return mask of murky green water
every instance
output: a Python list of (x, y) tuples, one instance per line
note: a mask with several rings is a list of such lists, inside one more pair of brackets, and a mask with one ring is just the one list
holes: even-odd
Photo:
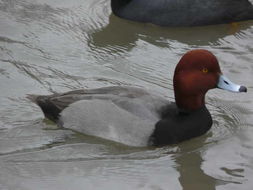
[[(0, 190), (51, 190), (60, 189), (64, 190), (75, 189), (145, 189), (160, 190), (158, 189), (193, 190), (199, 189), (214, 190), (250, 190), (253, 186), (253, 79), (253, 22), (245, 22), (237, 24), (190, 28), (164, 28), (122, 20), (112, 15), (109, 0), (77, 0), (73, 1), (63, 0), (0, 0), (0, 164)], [(61, 92), (81, 88), (90, 88), (114, 85), (131, 85), (152, 89), (173, 100), (172, 83), (173, 72), (176, 64), (184, 52), (195, 48), (205, 48), (217, 55), (224, 73), (234, 81), (248, 87), (248, 94), (234, 94), (218, 90), (209, 91), (207, 98), (207, 105), (213, 116), (214, 124), (211, 130), (205, 135), (178, 145), (159, 148), (133, 148), (76, 133), (65, 129), (56, 129), (55, 125), (44, 119), (40, 109), (25, 98), (26, 94), (49, 94), (53, 92)]]

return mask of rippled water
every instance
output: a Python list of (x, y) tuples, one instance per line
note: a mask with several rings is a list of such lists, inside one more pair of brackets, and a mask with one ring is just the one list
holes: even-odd
[[(253, 102), (252, 98), (253, 50), (253, 22), (246, 22), (224, 25), (189, 28), (165, 28), (122, 20), (112, 15), (109, 0), (57, 0), (53, 1), (47, 0), (36, 1), (28, 0), (0, 0), (0, 162), (0, 189), (7, 190), (61, 189), (63, 190), (74, 189), (182, 189), (186, 190), (205, 189), (236, 189), (248, 190), (253, 188)], [(211, 130), (205, 135), (177, 145), (160, 148), (133, 148), (93, 137), (82, 135), (66, 129), (58, 129), (53, 123), (44, 119), (40, 109), (25, 98), (28, 93), (47, 94), (81, 88), (90, 88), (114, 85), (130, 85), (152, 89), (173, 100), (172, 83), (173, 70), (180, 57), (187, 51), (196, 48), (205, 48), (217, 55), (224, 73), (234, 81), (248, 87), (248, 94), (235, 94), (213, 89), (207, 96), (207, 105), (213, 116), (214, 124)]]

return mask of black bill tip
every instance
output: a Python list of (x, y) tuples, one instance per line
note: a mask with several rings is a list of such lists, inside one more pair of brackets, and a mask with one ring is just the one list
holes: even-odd
[(240, 86), (239, 91), (240, 92), (247, 92), (247, 88), (244, 86)]

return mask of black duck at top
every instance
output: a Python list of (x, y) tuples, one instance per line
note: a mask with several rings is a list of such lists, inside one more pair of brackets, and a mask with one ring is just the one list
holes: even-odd
[(253, 7), (252, 3), (247, 0), (111, 0), (111, 5), (113, 13), (118, 16), (125, 19), (141, 22), (148, 23), (152, 23), (157, 25), (166, 26), (193, 26), (206, 25), (228, 23), (253, 19)]

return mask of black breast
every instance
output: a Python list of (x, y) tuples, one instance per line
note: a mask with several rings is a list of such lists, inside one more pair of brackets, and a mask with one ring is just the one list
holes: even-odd
[(212, 119), (210, 114), (205, 106), (200, 109), (195, 111), (189, 112), (184, 112), (175, 107), (171, 109), (168, 109), (169, 112), (163, 114), (164, 117), (156, 123), (154, 131), (150, 138), (150, 144), (157, 146), (172, 144), (178, 143), (204, 134), (211, 128), (212, 124)]

